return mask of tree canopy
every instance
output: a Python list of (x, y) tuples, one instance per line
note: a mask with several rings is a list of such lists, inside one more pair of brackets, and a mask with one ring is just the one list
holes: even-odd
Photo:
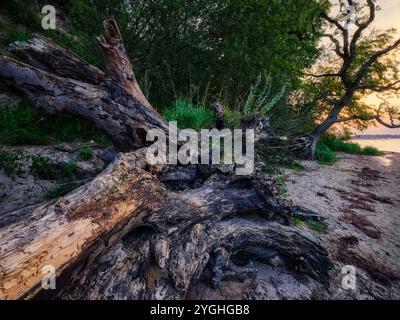
[(124, 38), (126, 48), (136, 68), (139, 81), (152, 102), (156, 105), (162, 106), (179, 97), (189, 97), (198, 102), (208, 102), (217, 99), (236, 106), (245, 100), (250, 87), (261, 72), (270, 74), (274, 82), (273, 87), (278, 91), (284, 84), (288, 89), (297, 87), (303, 69), (312, 65), (318, 53), (316, 46), (319, 38), (318, 31), (321, 26), (319, 15), (321, 8), (326, 5), (313, 0), (246, 0), (242, 1), (230, 0), (213, 1), (207, 0), (186, 1), (182, 0), (92, 0), (88, 1), (72, 0), (68, 7), (72, 28), (77, 32), (92, 37), (98, 34), (98, 27), (105, 18), (113, 15), (119, 24)]

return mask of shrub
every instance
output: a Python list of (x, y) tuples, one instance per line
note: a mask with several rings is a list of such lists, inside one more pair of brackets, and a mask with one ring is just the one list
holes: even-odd
[(384, 153), (376, 148), (371, 146), (367, 146), (362, 149), (362, 153), (363, 155), (376, 156), (380, 156), (384, 155)]
[(267, 75), (262, 75), (260, 74), (257, 79), (256, 83), (251, 86), (250, 90), (243, 108), (244, 115), (246, 116), (251, 115), (257, 113), (265, 114), (273, 108), (279, 100), (281, 100), (285, 93), (286, 89), (283, 87), (280, 92), (273, 96), (271, 96), (272, 85), (272, 81), (271, 76)]
[(177, 121), (179, 128), (188, 128), (198, 130), (213, 127), (214, 121), (214, 117), (211, 109), (203, 106), (195, 106), (187, 100), (183, 99), (178, 99), (172, 106), (163, 110), (162, 113), (164, 117), (167, 121)]
[(84, 147), (86, 148), (82, 148), (79, 153), (80, 159), (85, 160), (83, 161), (87, 161), (91, 159), (92, 159), (93, 155), (93, 149), (90, 147)]
[(348, 153), (353, 154), (361, 154), (362, 150), (361, 146), (359, 144), (346, 142), (339, 139), (336, 136), (332, 135), (326, 135), (320, 140), (328, 147), (333, 151), (339, 151)]
[(20, 156), (17, 154), (13, 152), (6, 152), (0, 151), (0, 169), (3, 169), (6, 174), (10, 174), (15, 173), (19, 174), (22, 173), (21, 165), (19, 164)]
[(325, 164), (331, 164), (337, 160), (336, 154), (327, 146), (322, 142), (320, 140), (317, 144), (315, 152), (315, 157), (320, 163)]
[(101, 146), (106, 146), (110, 144), (109, 139), (91, 124), (87, 121), (80, 119), (68, 114), (60, 114), (43, 119), (41, 115), (31, 106), (23, 102), (14, 108), (0, 107), (0, 143), (7, 145), (21, 145), (25, 144), (42, 145), (60, 142), (88, 141), (93, 140)]
[(63, 179), (69, 179), (74, 177), (76, 169), (76, 161), (72, 159), (63, 164), (61, 170)]
[[(374, 156), (382, 156), (384, 153), (378, 150), (377, 148), (369, 146), (363, 148), (357, 143), (346, 142), (337, 138), (336, 136), (332, 135), (326, 135), (321, 138), (317, 146), (318, 152), (322, 153), (321, 156), (322, 158), (327, 157), (327, 158), (331, 157), (329, 150), (333, 153), (336, 152), (343, 152), (351, 154), (358, 154)], [(329, 164), (335, 160), (333, 159), (331, 161), (327, 161)], [(318, 156), (317, 154), (317, 159), (320, 160)], [(320, 162), (326, 162), (325, 160)]]
[(51, 159), (49, 157), (45, 156), (37, 155), (33, 155), (32, 157), (31, 155), (32, 165), (31, 169), (33, 174), (42, 179), (46, 180), (50, 180), (55, 178), (55, 166)]

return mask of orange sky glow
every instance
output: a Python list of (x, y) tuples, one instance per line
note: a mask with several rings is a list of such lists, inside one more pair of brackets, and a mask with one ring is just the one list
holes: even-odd
[[(400, 0), (378, 0), (377, 3), (383, 10), (377, 12), (376, 20), (373, 25), (375, 29), (382, 29), (395, 28), (400, 31)], [(400, 135), (400, 129), (391, 129), (380, 126), (376, 127), (372, 126), (362, 133), (364, 134), (393, 134)], [(374, 105), (379, 105), (379, 100), (374, 96), (372, 95), (366, 98), (367, 102)], [(399, 98), (392, 101), (394, 103), (400, 105), (400, 94)], [(400, 62), (400, 56), (399, 58), (399, 64)]]

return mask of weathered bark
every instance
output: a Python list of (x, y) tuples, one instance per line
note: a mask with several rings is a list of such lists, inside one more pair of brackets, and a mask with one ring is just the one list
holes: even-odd
[(67, 112), (88, 119), (98, 128), (108, 135), (116, 147), (121, 151), (131, 151), (146, 145), (145, 137), (149, 130), (157, 128), (167, 131), (167, 124), (148, 102), (141, 91), (136, 81), (128, 58), (123, 47), (122, 40), (114, 20), (108, 20), (104, 23), (106, 30), (106, 36), (99, 39), (105, 56), (108, 69), (106, 74), (47, 39), (37, 35), (27, 42), (16, 42), (10, 46), (10, 51), (19, 57), (25, 64), (5, 56), (0, 55), (0, 78), (2, 85), (17, 91), (22, 94), (34, 106), (44, 112), (49, 113)]
[[(204, 270), (211, 270), (211, 284), (217, 286), (231, 257), (247, 256), (267, 260), (262, 254), (267, 250), (274, 251), (296, 272), (306, 273), (324, 284), (328, 284), (331, 264), (326, 252), (317, 239), (290, 226), (291, 219), (296, 216), (306, 219), (322, 219), (317, 213), (290, 206), (276, 199), (275, 181), (257, 171), (250, 177), (235, 177), (231, 166), (151, 166), (146, 162), (145, 149), (135, 150), (146, 145), (145, 136), (149, 129), (157, 128), (166, 131), (166, 123), (145, 99), (137, 84), (123, 46), (121, 36), (114, 21), (108, 19), (105, 23), (106, 36), (99, 40), (107, 59), (108, 72), (104, 73), (43, 38), (37, 37), (26, 43), (13, 44), (12, 49), (26, 64), (0, 55), (0, 79), (8, 88), (19, 91), (35, 106), (49, 113), (68, 112), (88, 119), (109, 136), (121, 151), (137, 150), (131, 153), (121, 153), (107, 169), (92, 181), (57, 200), (8, 213), (0, 217), (0, 298), (7, 299), (40, 297), (89, 298), (175, 299), (184, 297), (192, 282), (198, 281)], [(57, 276), (57, 291), (46, 291), (41, 288), (42, 268), (47, 265), (55, 266)], [(258, 124), (256, 130), (262, 131), (268, 124), (266, 119)]]
[(105, 35), (98, 37), (98, 42), (101, 48), (105, 58), (107, 66), (107, 72), (110, 77), (124, 88), (128, 92), (132, 94), (139, 103), (150, 109), (155, 113), (157, 113), (148, 101), (136, 80), (130, 60), (125, 50), (121, 34), (117, 25), (114, 19), (109, 19), (104, 21)]

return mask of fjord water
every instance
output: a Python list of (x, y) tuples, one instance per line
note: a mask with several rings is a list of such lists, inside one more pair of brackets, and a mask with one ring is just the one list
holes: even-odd
[(396, 152), (400, 153), (400, 139), (395, 138), (397, 139), (356, 139), (351, 141), (359, 144), (363, 147), (368, 146), (372, 146), (377, 148), (382, 151), (385, 151)]

